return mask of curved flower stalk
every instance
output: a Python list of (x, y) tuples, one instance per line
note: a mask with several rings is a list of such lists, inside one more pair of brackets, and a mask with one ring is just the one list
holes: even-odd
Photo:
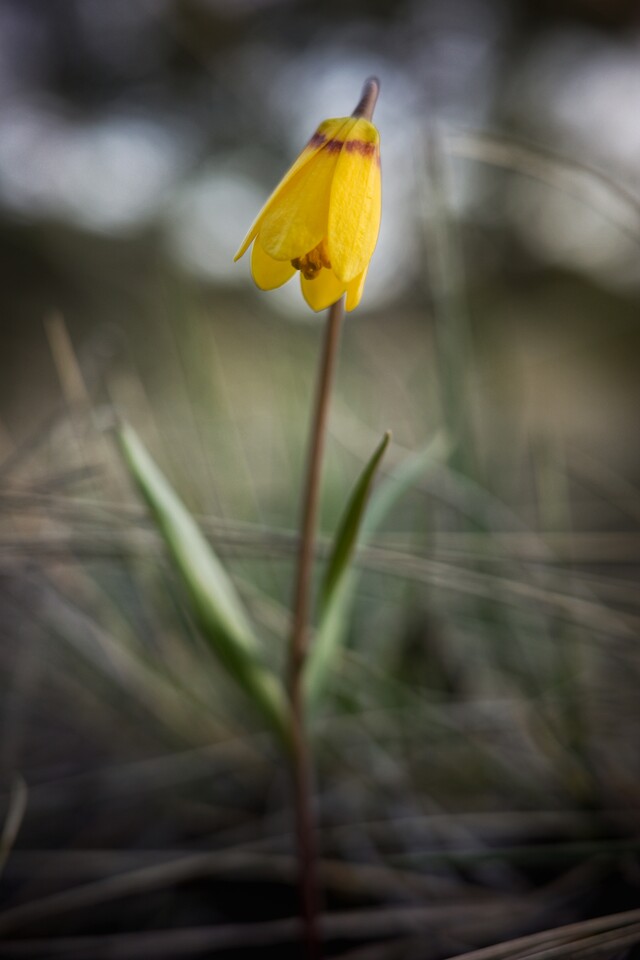
[[(372, 76), (365, 83), (361, 97), (351, 117), (326, 120), (318, 129), (257, 216), (234, 259), (239, 259), (253, 243), (251, 269), (256, 284), (265, 291), (284, 284), (299, 270), (304, 298), (315, 312), (329, 307), (312, 419), (301, 515), (301, 530), (295, 576), (290, 644), (288, 693), (290, 701), (292, 765), (301, 904), (308, 960), (317, 960), (321, 953), (319, 925), (319, 892), (316, 874), (316, 842), (312, 798), (313, 763), (305, 724), (310, 689), (315, 690), (333, 645), (325, 644), (309, 682), (305, 683), (305, 665), (308, 651), (314, 545), (320, 493), (321, 468), (327, 429), (328, 411), (344, 309), (353, 310), (360, 302), (369, 263), (377, 241), (381, 208), (379, 134), (371, 120), (379, 92), (379, 81)], [(355, 539), (368, 488), (387, 441), (383, 442), (363, 483), (357, 489), (329, 571), (329, 593), (345, 567)]]
[(372, 122), (356, 112), (353, 116), (327, 120), (321, 123), (303, 151), (267, 201), (249, 230), (235, 257), (237, 261), (252, 244), (251, 269), (254, 281), (263, 291), (279, 287), (299, 271), (303, 296), (314, 312), (326, 309), (346, 294), (346, 310), (351, 311), (358, 305), (362, 296), (368, 265), (376, 244), (380, 224), (381, 190), (379, 134)]

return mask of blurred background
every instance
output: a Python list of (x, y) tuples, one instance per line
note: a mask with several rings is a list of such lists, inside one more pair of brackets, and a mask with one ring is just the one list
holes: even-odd
[[(115, 410), (131, 422), (224, 558), (258, 625), (269, 663), (283, 664), (303, 456), (322, 322), (306, 308), (296, 280), (267, 295), (253, 287), (247, 259), (233, 265), (233, 254), (265, 198), (322, 118), (350, 114), (370, 73), (382, 79), (376, 119), (382, 138), (383, 219), (362, 305), (346, 322), (331, 421), (319, 552), (323, 556), (352, 484), (385, 429), (394, 431), (380, 485), (429, 444), (451, 445), (393, 507), (358, 559), (357, 593), (346, 646), (316, 728), (317, 796), (329, 956), (438, 959), (548, 927), (640, 906), (639, 740), (640, 392), (640, 15), (635, 0), (324, 0), (0, 0), (0, 815), (0, 957), (298, 956), (289, 782), (276, 750), (193, 628), (184, 595), (121, 463), (108, 428)], [(608, 956), (640, 956), (622, 942)]]

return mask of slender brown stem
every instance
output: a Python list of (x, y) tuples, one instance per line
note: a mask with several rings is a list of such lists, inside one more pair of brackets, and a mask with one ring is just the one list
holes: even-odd
[[(312, 803), (313, 787), (313, 766), (306, 728), (304, 693), (304, 667), (307, 650), (311, 589), (322, 463), (330, 398), (344, 309), (344, 296), (329, 309), (316, 393), (307, 464), (293, 608), (293, 618), (290, 642), (290, 688), (292, 732), (292, 757), (300, 895), (308, 960), (319, 960), (322, 951), (318, 921), (319, 909), (319, 894), (316, 873), (316, 834)], [(371, 120), (379, 92), (379, 81), (372, 77), (365, 82), (360, 100), (352, 115)]]
[(312, 426), (308, 451), (300, 536), (297, 560), (297, 574), (294, 597), (291, 639), (291, 692), (295, 687), (293, 681), (298, 679), (305, 660), (307, 649), (307, 624), (309, 616), (311, 576), (313, 563), (314, 545), (319, 499), (321, 472), (330, 397), (342, 321), (344, 316), (344, 297), (329, 308), (316, 392)]
[(308, 643), (308, 627), (315, 538), (319, 501), (321, 471), (331, 390), (344, 311), (344, 297), (329, 309), (319, 374), (308, 454), (293, 610), (293, 619), (290, 643), (290, 690), (292, 714), (293, 767), (297, 840), (301, 902), (305, 927), (305, 938), (309, 960), (316, 960), (321, 954), (320, 936), (318, 926), (319, 899), (316, 875), (316, 841), (312, 802), (312, 788), (313, 772), (307, 737), (304, 709), (303, 671)]

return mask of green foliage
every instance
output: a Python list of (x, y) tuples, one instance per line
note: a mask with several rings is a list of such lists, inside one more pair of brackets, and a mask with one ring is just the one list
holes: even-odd
[(258, 661), (259, 646), (243, 605), (223, 566), (184, 505), (175, 493), (130, 426), (124, 425), (117, 431), (118, 441), (129, 469), (151, 512), (189, 596), (195, 620), (229, 674), (245, 692), (284, 740), (288, 739), (287, 705), (284, 691), (278, 679)]
[(320, 627), (309, 655), (305, 672), (305, 683), (307, 700), (313, 702), (317, 701), (323, 683), (338, 649), (343, 631), (343, 622), (348, 615), (347, 603), (350, 561), (354, 550), (374, 478), (378, 467), (390, 441), (391, 432), (386, 432), (360, 476), (349, 499), (338, 529), (321, 587), (320, 598)]
[(422, 452), (409, 459), (373, 495), (366, 517), (365, 508), (375, 473), (391, 436), (387, 433), (369, 461), (355, 487), (341, 522), (322, 587), (319, 626), (308, 659), (305, 678), (307, 702), (312, 709), (317, 705), (327, 676), (344, 639), (357, 581), (357, 573), (349, 563), (359, 531), (362, 527), (364, 543), (382, 522), (390, 510), (430, 467), (448, 456), (451, 447), (444, 434), (438, 434)]
[[(259, 644), (244, 607), (226, 571), (186, 508), (151, 458), (133, 429), (126, 424), (118, 430), (118, 441), (129, 469), (151, 512), (188, 594), (194, 619), (227, 671), (285, 741), (289, 738), (288, 703), (282, 683), (259, 661)], [(449, 446), (443, 437), (437, 436), (422, 453), (411, 459), (386, 482), (372, 499), (368, 519), (365, 511), (376, 472), (390, 440), (390, 434), (386, 433), (363, 470), (351, 494), (338, 529), (321, 588), (319, 628), (308, 659), (305, 676), (306, 695), (311, 706), (316, 705), (346, 632), (357, 576), (351, 564), (359, 532), (369, 537), (394, 505), (428, 467), (447, 454)]]
[(323, 580), (320, 596), (320, 607), (321, 613), (329, 606), (342, 578), (345, 574), (354, 549), (375, 474), (390, 441), (391, 433), (386, 432), (359, 478), (351, 494), (336, 534), (333, 547)]

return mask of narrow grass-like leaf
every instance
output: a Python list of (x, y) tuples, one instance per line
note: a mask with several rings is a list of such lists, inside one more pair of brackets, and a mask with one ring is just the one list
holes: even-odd
[(320, 591), (320, 616), (326, 611), (345, 572), (353, 553), (375, 474), (389, 443), (391, 434), (387, 431), (360, 475), (352, 492), (339, 525)]
[(358, 479), (349, 499), (338, 528), (321, 587), (319, 604), (321, 628), (318, 632), (306, 666), (305, 681), (308, 697), (315, 701), (320, 687), (338, 648), (340, 635), (339, 624), (343, 616), (344, 594), (348, 587), (349, 562), (354, 550), (375, 474), (390, 439), (390, 432), (386, 432)]
[(287, 711), (285, 694), (278, 679), (259, 662), (257, 641), (242, 603), (227, 573), (185, 506), (175, 493), (130, 426), (124, 424), (116, 434), (127, 465), (150, 510), (189, 595), (194, 618), (227, 671), (262, 711), (272, 725), (284, 739), (288, 739)]
[[(321, 609), (319, 625), (307, 662), (305, 674), (305, 685), (308, 708), (312, 709), (317, 706), (321, 693), (332, 663), (343, 641), (359, 574), (348, 562), (348, 557), (331, 589), (330, 600)], [(410, 458), (381, 485), (371, 498), (368, 510), (364, 511), (366, 493), (360, 510), (361, 544), (365, 543), (383, 521), (390, 510), (430, 467), (447, 458), (451, 450), (451, 444), (446, 435), (439, 432), (422, 452)], [(373, 464), (369, 485), (386, 446), (384, 439), (364, 472)]]

